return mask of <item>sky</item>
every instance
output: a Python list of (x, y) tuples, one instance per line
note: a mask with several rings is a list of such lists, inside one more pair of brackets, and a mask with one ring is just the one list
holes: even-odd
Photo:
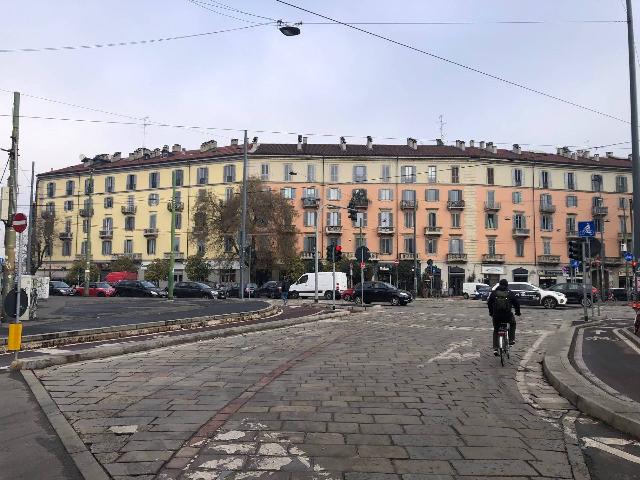
[[(408, 136), (429, 144), (441, 136), (439, 117), (444, 118), (444, 140), (485, 140), (539, 150), (553, 150), (553, 146), (573, 145), (582, 148), (629, 141), (629, 124), (540, 96), (340, 25), (312, 25), (323, 20), (272, 0), (222, 0), (226, 6), (273, 19), (302, 23), (299, 37), (284, 37), (274, 25), (255, 26), (252, 22), (272, 21), (232, 11), (211, 0), (200, 0), (206, 9), (188, 0), (76, 0), (4, 2), (0, 2), (4, 20), (0, 35), (0, 50), (81, 45), (161, 38), (244, 27), (252, 28), (194, 38), (140, 45), (37, 52), (0, 53), (0, 115), (10, 115), (13, 90), (22, 91), (21, 115), (138, 123), (150, 126), (90, 123), (22, 118), (20, 128), (21, 199), (27, 191), (31, 161), (39, 173), (77, 163), (80, 155), (131, 151), (143, 145), (152, 148), (179, 143), (191, 150), (210, 138), (224, 145), (247, 129), (262, 142), (295, 142), (297, 133), (308, 134), (310, 143), (338, 143), (340, 135), (355, 136), (348, 143), (364, 143), (367, 134), (379, 143), (403, 143)], [(584, 20), (625, 20), (623, 0), (543, 0), (531, 1), (495, 0), (364, 0), (289, 0), (299, 6), (345, 22), (470, 22), (464, 25), (367, 25), (360, 27), (466, 65), (626, 120), (630, 118), (626, 23), (575, 23)], [(10, 146), (11, 117), (0, 116), (0, 147)], [(26, 94), (119, 114), (113, 115), (40, 100)], [(195, 130), (154, 126), (153, 122), (213, 128)], [(599, 149), (627, 156), (629, 144)], [(501, 21), (539, 21), (543, 24), (497, 24)]]

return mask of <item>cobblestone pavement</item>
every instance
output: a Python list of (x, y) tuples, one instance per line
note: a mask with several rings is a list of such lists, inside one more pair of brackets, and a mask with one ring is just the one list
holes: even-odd
[(286, 479), (403, 480), (469, 478), (589, 478), (572, 425), (577, 414), (543, 380), (539, 363), (544, 344), (564, 319), (576, 316), (575, 310), (526, 309), (518, 325), (518, 342), (506, 367), (502, 368), (489, 349), (491, 327), (481, 302), (419, 302), (407, 307), (385, 307), (339, 320), (330, 320), (294, 327), (168, 348), (150, 352), (62, 366), (36, 373), (71, 424), (106, 470), (116, 479)]

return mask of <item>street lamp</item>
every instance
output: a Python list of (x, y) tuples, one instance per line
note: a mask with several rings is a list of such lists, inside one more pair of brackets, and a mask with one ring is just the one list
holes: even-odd
[(278, 20), (277, 24), (282, 34), (288, 37), (295, 36), (299, 35), (301, 33), (300, 28), (294, 25), (288, 25), (281, 20)]

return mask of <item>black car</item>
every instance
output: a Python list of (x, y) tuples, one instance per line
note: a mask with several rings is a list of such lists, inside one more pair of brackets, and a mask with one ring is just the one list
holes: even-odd
[(364, 284), (357, 284), (354, 288), (354, 299), (355, 303), (361, 305), (363, 302), (363, 293), (364, 295), (364, 303), (369, 304), (373, 302), (388, 302), (394, 305), (405, 305), (412, 301), (413, 299), (410, 293), (403, 290), (398, 289), (392, 285), (384, 282), (364, 282)]
[(136, 281), (125, 280), (118, 282), (115, 286), (115, 296), (122, 297), (161, 297), (166, 298), (167, 294), (166, 290), (162, 290), (152, 283), (148, 281)]
[(235, 283), (228, 283), (223, 286), (223, 288), (225, 292), (227, 297), (232, 298), (239, 298), (240, 294), (240, 289), (239, 284)]
[(593, 301), (597, 301), (597, 297), (594, 297), (593, 289), (590, 285), (586, 285), (574, 283), (561, 283), (549, 287), (547, 290), (563, 293), (567, 298), (567, 303), (578, 304), (583, 304), (584, 298), (584, 290), (586, 289), (587, 298), (586, 299), (586, 306), (590, 307)]
[(66, 283), (62, 281), (49, 281), (49, 295), (54, 296), (74, 296), (76, 291)]
[(280, 298), (281, 294), (282, 281), (268, 281), (261, 286), (255, 290), (253, 295), (257, 298), (263, 297), (274, 298)]
[(173, 295), (177, 298), (189, 297), (194, 298), (210, 298), (215, 299), (219, 298), (218, 290), (204, 283), (196, 282), (177, 282), (174, 287)]

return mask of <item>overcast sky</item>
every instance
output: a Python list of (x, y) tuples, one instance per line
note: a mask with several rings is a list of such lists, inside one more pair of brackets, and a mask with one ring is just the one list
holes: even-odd
[[(510, 143), (595, 146), (629, 140), (628, 124), (565, 105), (338, 25), (301, 25), (301, 36), (286, 38), (273, 26), (262, 26), (234, 32), (146, 45), (30, 53), (0, 53), (0, 88), (170, 124), (248, 129), (251, 137), (259, 130), (367, 136), (382, 144), (381, 137), (416, 137), (427, 143), (440, 136), (438, 117), (444, 115), (446, 140), (471, 139)], [(623, 0), (545, 0), (531, 1), (495, 0), (366, 0), (290, 0), (295, 4), (344, 21), (464, 21), (473, 25), (385, 26), (374, 25), (363, 27), (442, 56), (625, 119), (629, 118), (626, 24), (565, 23), (578, 20), (624, 20)], [(228, 29), (252, 24), (212, 13), (186, 0), (34, 1), (2, 2), (3, 27), (0, 31), (0, 49), (78, 45), (148, 39)], [(211, 137), (224, 145), (241, 132), (185, 130), (150, 126), (129, 126), (21, 119), (21, 181), (24, 187), (32, 160), (38, 173), (76, 163), (80, 154), (128, 152), (144, 144), (149, 148), (176, 143), (192, 149)], [(134, 122), (138, 121), (23, 97), (21, 114)], [(320, 19), (270, 0), (222, 0), (229, 6), (270, 18), (306, 22)], [(0, 147), (9, 147), (11, 118), (0, 117)], [(0, 90), (0, 114), (11, 114), (12, 95)], [(261, 141), (295, 141), (295, 135), (259, 134)], [(550, 23), (531, 25), (489, 23), (504, 20), (545, 21)], [(268, 21), (225, 10), (217, 10), (250, 21)], [(309, 142), (338, 142), (338, 137), (310, 137)], [(627, 149), (603, 148), (625, 156)], [(352, 138), (348, 142), (364, 142), (364, 138)]]

